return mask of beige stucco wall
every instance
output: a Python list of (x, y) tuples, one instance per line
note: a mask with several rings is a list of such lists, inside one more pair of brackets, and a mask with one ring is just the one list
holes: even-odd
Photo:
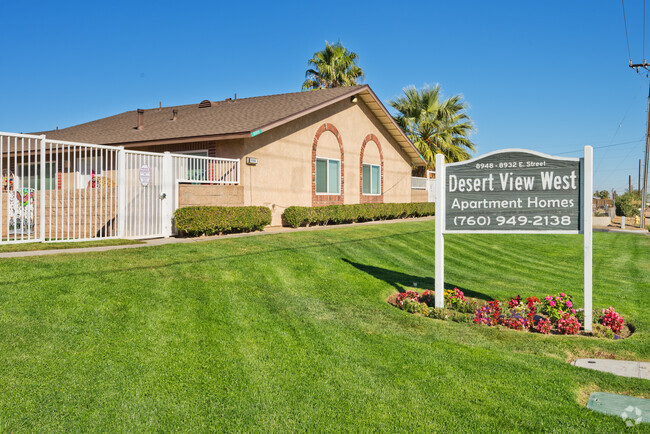
[(423, 189), (412, 189), (412, 202), (428, 202), (428, 191)]
[[(250, 138), (211, 142), (201, 142), (149, 147), (142, 150), (178, 152), (193, 149), (209, 149), (209, 156), (241, 159), (240, 182), (244, 205), (267, 206), (272, 209), (272, 225), (281, 225), (281, 214), (290, 205), (312, 206), (312, 145), (318, 129), (325, 123), (334, 124), (340, 135), (343, 146), (344, 204), (360, 203), (360, 180), (361, 148), (365, 138), (372, 133), (379, 139), (384, 162), (383, 202), (411, 202), (411, 164), (409, 158), (382, 125), (362, 102), (355, 103), (345, 100)], [(332, 132), (326, 130), (319, 138), (316, 156), (337, 159), (341, 158), (338, 140)], [(211, 193), (204, 187), (205, 192), (198, 193), (197, 189), (180, 202), (181, 206), (197, 203), (198, 194), (205, 194), (205, 205), (235, 205), (231, 197)], [(363, 163), (380, 164), (381, 160), (378, 146), (369, 141), (364, 150)], [(256, 165), (246, 165), (246, 157), (254, 157), (258, 161)]]
[(201, 185), (181, 184), (179, 187), (179, 207), (194, 206), (240, 206), (244, 205), (243, 192), (243, 186), (239, 185)]
[(379, 150), (379, 146), (372, 141), (366, 145), (363, 156), (363, 164), (370, 164), (379, 165), (381, 162), (381, 156)]
[[(379, 139), (384, 159), (384, 202), (411, 202), (411, 169), (410, 160), (370, 111), (362, 102), (355, 103), (345, 100), (244, 141), (241, 174), (241, 181), (244, 188), (244, 204), (249, 205), (260, 205), (269, 206), (273, 213), (272, 225), (281, 225), (281, 213), (290, 205), (312, 206), (312, 146), (317, 129), (326, 122), (336, 126), (342, 140), (344, 155), (344, 204), (360, 203), (360, 160), (363, 141), (369, 134), (373, 134)], [(326, 131), (320, 137), (317, 149), (317, 156), (340, 159), (339, 143), (333, 133)], [(380, 159), (377, 147), (369, 142), (364, 152), (364, 162), (379, 164)], [(255, 166), (245, 165), (246, 156), (257, 158), (258, 162)]]

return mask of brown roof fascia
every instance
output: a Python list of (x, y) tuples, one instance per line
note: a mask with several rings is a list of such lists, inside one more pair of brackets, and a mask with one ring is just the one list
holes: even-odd
[(337, 97), (306, 109), (270, 123), (255, 129), (250, 132), (251, 133), (258, 131), (261, 133), (282, 125), (306, 115), (314, 112), (362, 92), (370, 89), (368, 85), (363, 85), (363, 86), (356, 88)]
[(140, 146), (156, 146), (172, 144), (197, 142), (201, 142), (225, 140), (246, 138), (250, 138), (250, 132), (240, 132), (238, 133), (232, 133), (215, 135), (197, 136), (151, 140), (131, 142), (112, 143), (108, 145), (115, 146), (133, 147)]

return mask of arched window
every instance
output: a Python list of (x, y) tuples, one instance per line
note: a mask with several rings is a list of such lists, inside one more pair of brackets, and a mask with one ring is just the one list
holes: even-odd
[(373, 134), (369, 134), (364, 140), (361, 148), (360, 157), (360, 202), (383, 202), (383, 152), (378, 138)]
[(332, 124), (326, 123), (321, 126), (316, 133), (313, 144), (312, 153), (312, 205), (343, 204), (344, 180), (344, 158), (342, 141), (339, 132)]

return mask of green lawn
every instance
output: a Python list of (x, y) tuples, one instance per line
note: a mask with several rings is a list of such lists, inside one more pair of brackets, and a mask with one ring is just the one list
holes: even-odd
[(0, 245), (0, 253), (48, 250), (67, 249), (71, 249), (87, 247), (98, 247), (122, 245), (135, 244), (143, 244), (144, 242), (139, 240), (119, 239), (108, 239), (106, 240), (87, 241), (79, 242), (62, 242), (40, 243), (42, 242), (24, 243), (6, 244)]
[[(591, 391), (620, 392), (650, 398), (650, 382), (576, 368), (566, 362), (575, 356), (597, 356), (650, 360), (650, 296), (650, 237), (626, 234), (594, 233), (594, 307), (613, 306), (638, 328), (631, 339), (612, 341), (580, 337), (546, 336), (410, 316), (384, 302), (396, 287), (413, 286), (433, 288), (434, 252), (433, 221), (423, 221), (282, 234), (96, 253), (0, 260), (0, 431), (17, 431), (424, 431), (558, 431), (611, 432), (627, 429), (621, 419), (591, 412), (583, 407)], [(446, 284), (464, 289), (467, 295), (500, 298), (568, 292), (582, 305), (582, 237), (554, 235), (449, 235), (446, 239)]]

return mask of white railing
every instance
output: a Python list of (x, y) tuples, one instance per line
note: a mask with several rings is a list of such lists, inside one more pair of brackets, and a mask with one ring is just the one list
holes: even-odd
[(175, 179), (180, 183), (236, 184), (239, 184), (240, 166), (240, 160), (236, 159), (231, 159), (208, 157), (193, 156), (180, 154), (171, 154)]
[(419, 177), (413, 177), (412, 175), (412, 189), (419, 189), (426, 190), (427, 188), (427, 178)]
[(172, 234), (171, 221), (173, 212), (178, 206), (178, 183), (238, 185), (240, 181), (240, 160), (185, 155), (124, 150), (120, 147), (107, 146), (52, 140), (39, 136), (0, 132), (0, 243), (78, 241), (107, 238), (168, 236)]

